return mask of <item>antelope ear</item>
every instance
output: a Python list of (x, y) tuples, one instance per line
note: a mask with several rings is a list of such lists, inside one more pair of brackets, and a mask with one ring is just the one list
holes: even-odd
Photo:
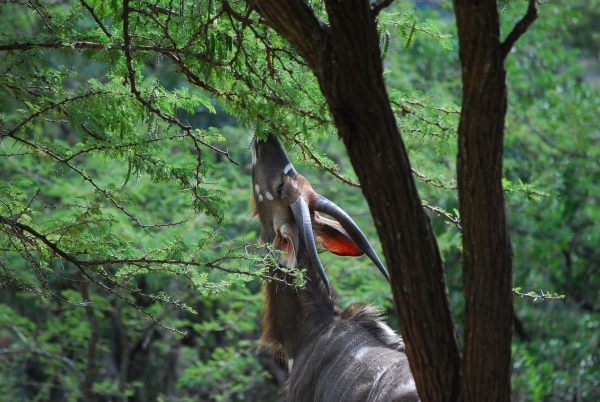
[(287, 268), (293, 268), (297, 263), (295, 243), (294, 238), (297, 239), (298, 235), (298, 230), (287, 225), (282, 225), (276, 236), (276, 237), (273, 243), (275, 250), (279, 251), (276, 256), (277, 262)]
[(312, 226), (315, 238), (324, 247), (329, 251), (337, 255), (346, 256), (359, 256), (364, 254), (363, 250), (357, 245), (339, 223), (335, 221), (321, 217), (315, 211), (315, 215)]

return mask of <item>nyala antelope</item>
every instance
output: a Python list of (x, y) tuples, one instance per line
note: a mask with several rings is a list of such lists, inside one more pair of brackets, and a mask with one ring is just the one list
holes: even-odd
[[(277, 263), (287, 268), (306, 268), (306, 286), (302, 290), (273, 281), (266, 285), (263, 313), (263, 341), (275, 347), (282, 360), (287, 363), (289, 373), (288, 388), (288, 401), (329, 401), (333, 402), (370, 401), (415, 401), (419, 400), (402, 341), (381, 319), (379, 311), (374, 306), (354, 305), (342, 311), (335, 305), (328, 279), (318, 256), (315, 242), (319, 242), (328, 251), (345, 256), (367, 255), (389, 281), (388, 273), (362, 232), (345, 212), (335, 204), (316, 193), (306, 179), (294, 170), (278, 140), (273, 134), (269, 134), (265, 142), (255, 137), (252, 143), (253, 213), (259, 217), (261, 228), (260, 242), (271, 244), (276, 253)], [(272, 269), (271, 275), (289, 281), (293, 279), (279, 269)], [(324, 219), (318, 212), (325, 213), (336, 220)]]

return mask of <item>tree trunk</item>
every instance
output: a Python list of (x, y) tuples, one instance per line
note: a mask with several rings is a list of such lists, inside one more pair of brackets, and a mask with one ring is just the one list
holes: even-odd
[(368, 2), (363, 0), (339, 1), (326, 1), (330, 27), (321, 24), (303, 0), (257, 0), (251, 2), (268, 24), (288, 40), (304, 58), (317, 77), (322, 91), (327, 100), (340, 135), (346, 145), (351, 161), (371, 210), (380, 237), (390, 273), (394, 299), (407, 349), (407, 354), (422, 401), (458, 401), (461, 394), (460, 368), (461, 359), (456, 330), (446, 294), (443, 266), (429, 219), (422, 207), (412, 175), (406, 150), (400, 136), (383, 81), (378, 37), (373, 13)]
[(82, 387), (82, 393), (85, 400), (89, 402), (94, 402), (96, 398), (93, 392), (93, 387), (95, 376), (97, 349), (99, 338), (98, 324), (94, 312), (94, 308), (90, 299), (88, 289), (83, 275), (80, 271), (78, 274), (79, 287), (83, 302), (89, 303), (91, 304), (84, 307), (90, 328), (90, 338), (88, 342), (87, 359), (86, 363), (85, 378)]
[(506, 74), (504, 60), (511, 46), (536, 17), (535, 6), (531, 0), (527, 16), (515, 27), (504, 44), (500, 42), (500, 25), (496, 0), (454, 0), (460, 47), (463, 89), (462, 109), (458, 132), (457, 178), (462, 226), (463, 250), (463, 279), (465, 300), (464, 347), (463, 369), (465, 401), (509, 401), (511, 396), (510, 369), (513, 306), (512, 283), (512, 249), (508, 231), (504, 192), (502, 188), (504, 124), (507, 107)]

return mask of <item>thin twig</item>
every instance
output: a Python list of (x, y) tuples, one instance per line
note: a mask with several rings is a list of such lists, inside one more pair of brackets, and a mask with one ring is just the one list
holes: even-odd
[(86, 0), (80, 0), (81, 5), (86, 8), (101, 29), (108, 37), (112, 37), (112, 35), (111, 35), (95, 13), (93, 7), (92, 7), (84, 1)]
[(454, 218), (449, 214), (445, 211), (440, 208), (435, 207), (430, 205), (426, 203), (422, 203), (422, 206), (427, 209), (445, 218), (453, 224), (460, 230), (462, 231), (462, 227), (460, 225), (460, 220), (456, 218)]
[(540, 295), (533, 291), (525, 293), (520, 292), (521, 288), (517, 287), (513, 288), (513, 292), (517, 295), (521, 297), (527, 297), (532, 298), (534, 302), (538, 300), (557, 300), (564, 299), (565, 295), (552, 294), (551, 295), (549, 291), (545, 292), (542, 290), (540, 290)]
[(423, 181), (434, 186), (435, 187), (453, 190), (454, 190), (458, 189), (456, 185), (447, 186), (441, 183), (436, 182), (428, 177), (417, 171), (413, 168), (411, 168), (412, 173), (416, 175), (418, 177)]

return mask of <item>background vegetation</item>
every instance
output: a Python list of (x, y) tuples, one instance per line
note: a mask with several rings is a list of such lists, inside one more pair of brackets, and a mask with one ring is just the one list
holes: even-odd
[[(261, 25), (257, 15), (236, 2), (130, 2), (128, 16), (118, 1), (6, 2), (0, 5), (0, 171), (0, 392), (10, 400), (276, 400), (286, 374), (258, 346), (262, 283), (267, 262), (255, 248), (258, 228), (249, 211), (250, 160), (247, 145), (254, 130), (273, 130), (285, 138), (298, 166), (319, 192), (344, 207), (377, 245), (368, 210), (326, 110), (315, 80), (284, 41)], [(541, 5), (540, 17), (507, 59), (509, 99), (505, 149), (505, 183), (515, 259), (515, 285), (537, 297), (515, 295), (515, 335), (513, 345), (513, 400), (600, 400), (600, 262), (598, 218), (600, 167), (600, 38), (593, 28), (600, 10), (598, 1), (563, 1)], [(448, 3), (399, 2), (381, 16), (380, 27), (388, 86), (423, 199), (431, 213), (446, 268), (449, 295), (457, 324), (461, 326), (460, 225), (454, 177), (460, 77), (453, 13)], [(347, 262), (324, 254), (323, 261), (342, 305), (367, 300), (383, 306), (396, 328), (389, 286), (365, 258)], [(506, 30), (519, 18), (526, 2), (515, 1), (499, 4)], [(566, 295), (564, 300), (545, 300), (545, 293)]]

